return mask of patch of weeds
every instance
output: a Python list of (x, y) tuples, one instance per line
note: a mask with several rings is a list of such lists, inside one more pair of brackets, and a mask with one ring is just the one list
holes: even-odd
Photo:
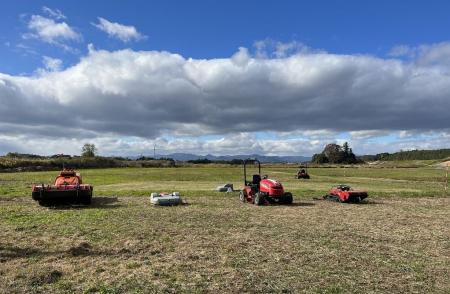
[(60, 280), (54, 284), (55, 288), (59, 290), (61, 290), (61, 292), (66, 292), (64, 293), (70, 292), (74, 292), (72, 283), (70, 281)]
[(317, 293), (324, 294), (338, 294), (346, 292), (344, 290), (344, 289), (339, 286), (335, 285), (332, 285), (323, 289), (319, 289), (315, 292)]
[(140, 267), (141, 265), (140, 263), (136, 262), (131, 262), (129, 263), (125, 266), (129, 269), (135, 269)]
[(37, 263), (42, 260), (42, 256), (36, 255), (31, 255), (33, 256), (28, 257), (28, 261), (31, 265), (33, 263)]
[(38, 271), (37, 273), (33, 273), (31, 278), (30, 279), (30, 283), (32, 287), (42, 286), (46, 284), (52, 284), (56, 282), (62, 277), (63, 273), (57, 270), (48, 270), (43, 269), (42, 271)]
[(121, 289), (113, 286), (103, 285), (97, 285), (99, 286), (94, 286), (87, 289), (87, 290), (83, 292), (87, 294), (93, 293), (104, 294), (116, 294), (124, 292), (120, 290)]

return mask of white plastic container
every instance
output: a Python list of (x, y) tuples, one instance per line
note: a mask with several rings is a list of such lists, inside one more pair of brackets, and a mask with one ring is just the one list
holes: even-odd
[(181, 204), (182, 202), (179, 192), (173, 192), (172, 194), (158, 193), (152, 192), (150, 198), (150, 202), (154, 205), (168, 206), (177, 205)]
[(227, 183), (228, 184), (224, 184), (220, 186), (217, 186), (215, 190), (215, 191), (222, 192), (232, 192), (234, 191), (233, 186), (233, 184)]

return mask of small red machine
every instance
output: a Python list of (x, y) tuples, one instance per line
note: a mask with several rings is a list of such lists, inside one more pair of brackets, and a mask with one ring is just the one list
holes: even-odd
[(82, 204), (87, 205), (91, 204), (93, 190), (93, 186), (85, 184), (82, 184), (82, 179), (80, 174), (72, 170), (68, 170), (64, 169), (56, 178), (53, 185), (33, 185), (32, 190), (32, 198), (40, 203), (38, 204), (45, 206), (54, 203), (65, 203)]
[(296, 178), (299, 179), (310, 179), (310, 175), (308, 173), (308, 169), (306, 164), (305, 167), (301, 165), (299, 171), (297, 173)]
[(324, 196), (324, 199), (331, 200), (349, 203), (347, 202), (357, 203), (364, 199), (368, 197), (368, 193), (365, 191), (359, 190), (355, 190), (349, 186), (347, 185), (339, 185), (335, 187), (334, 187), (329, 190), (328, 195)]
[[(260, 205), (272, 203), (276, 203), (291, 204), (293, 201), (293, 195), (289, 192), (285, 192), (283, 187), (281, 183), (275, 180), (269, 179), (265, 176), (261, 179), (261, 165), (258, 159), (247, 159), (243, 161), (244, 179), (244, 188), (240, 192), (240, 200), (245, 203), (246, 202), (254, 203), (256, 205)], [(247, 170), (246, 168), (248, 163), (253, 163), (258, 164), (258, 174), (254, 174), (252, 177), (252, 181), (248, 181), (246, 176)]]

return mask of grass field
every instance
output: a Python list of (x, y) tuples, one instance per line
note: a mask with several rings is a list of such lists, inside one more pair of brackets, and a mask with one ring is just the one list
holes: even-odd
[[(442, 170), (431, 168), (320, 168), (310, 169), (311, 181), (300, 181), (293, 178), (296, 169), (280, 166), (264, 168), (263, 172), (282, 181), (286, 189), (294, 193), (294, 206), (258, 206), (239, 203), (237, 193), (219, 193), (211, 191), (217, 185), (231, 181), (237, 189), (242, 186), (241, 168), (228, 167), (130, 168), (81, 171), (85, 182), (94, 185), (94, 201), (91, 207), (40, 207), (29, 197), (32, 183), (47, 183), (52, 181), (57, 172), (13, 173), (0, 173), (0, 293), (98, 292), (103, 293), (194, 292), (295, 292), (329, 293), (370, 292), (450, 293), (450, 198), (445, 196), (443, 186), (444, 174)], [(310, 200), (323, 195), (333, 184), (347, 183), (357, 188), (368, 189), (371, 197), (364, 204), (352, 205)], [(189, 205), (177, 207), (152, 207), (146, 197), (153, 191), (181, 191)]]

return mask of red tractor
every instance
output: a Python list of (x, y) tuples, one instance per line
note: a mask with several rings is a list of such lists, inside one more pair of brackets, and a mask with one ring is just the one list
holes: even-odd
[(40, 203), (39, 204), (44, 206), (55, 203), (65, 203), (82, 204), (87, 205), (91, 204), (93, 190), (93, 186), (85, 184), (82, 184), (82, 180), (81, 175), (72, 170), (68, 170), (64, 169), (56, 178), (53, 185), (33, 185), (32, 190), (32, 198)]
[(339, 185), (335, 187), (333, 187), (329, 190), (328, 195), (324, 195), (324, 199), (329, 200), (348, 203), (350, 202), (354, 203), (358, 203), (362, 200), (368, 197), (368, 193), (366, 191), (356, 190), (347, 185)]
[[(283, 187), (281, 183), (275, 180), (269, 179), (265, 176), (261, 179), (261, 165), (259, 160), (255, 159), (247, 159), (243, 161), (244, 177), (244, 188), (240, 192), (240, 200), (245, 203), (246, 202), (254, 203), (256, 205), (260, 205), (276, 203), (285, 204), (291, 204), (293, 201), (293, 195), (289, 192), (285, 192)], [(247, 174), (247, 164), (252, 163), (258, 164), (258, 174), (254, 174), (252, 177), (252, 181), (247, 181), (246, 172)]]
[(310, 175), (308, 173), (308, 168), (306, 163), (305, 167), (302, 165), (300, 165), (299, 169), (296, 176), (297, 179), (310, 179)]

